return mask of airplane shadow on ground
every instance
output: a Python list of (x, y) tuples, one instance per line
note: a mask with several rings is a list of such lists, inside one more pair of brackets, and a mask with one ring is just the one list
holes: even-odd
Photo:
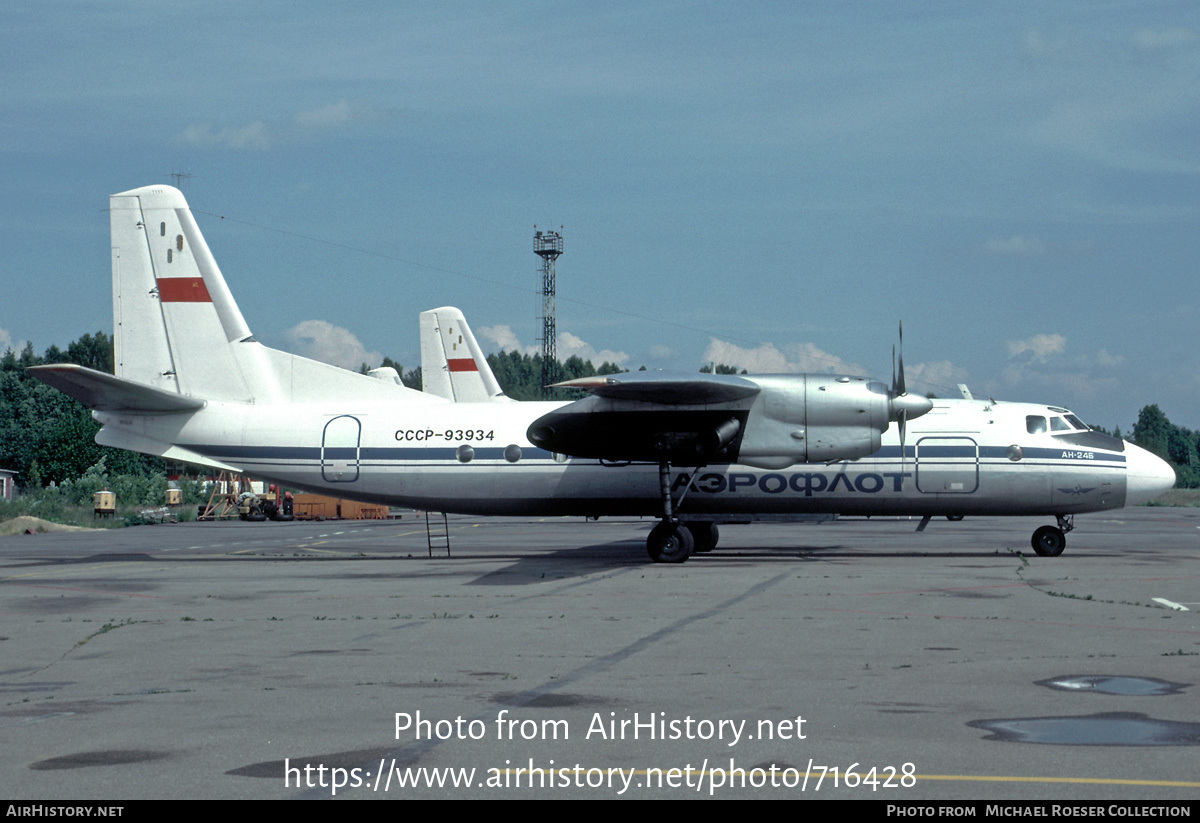
[[(525, 555), (513, 553), (513, 564), (487, 572), (466, 585), (528, 585), (553, 580), (579, 578), (609, 571), (651, 570), (664, 574), (717, 566), (730, 568), (756, 565), (819, 561), (850, 565), (874, 559), (910, 559), (915, 561), (932, 560), (939, 563), (954, 559), (1005, 559), (1019, 564), (1020, 558), (1006, 550), (982, 549), (971, 551), (950, 551), (904, 550), (864, 552), (852, 545), (841, 543), (802, 546), (788, 545), (719, 548), (709, 553), (694, 554), (685, 564), (654, 563), (647, 555), (644, 543), (637, 540), (623, 540), (568, 548)], [(461, 553), (451, 559), (497, 559), (495, 554)]]

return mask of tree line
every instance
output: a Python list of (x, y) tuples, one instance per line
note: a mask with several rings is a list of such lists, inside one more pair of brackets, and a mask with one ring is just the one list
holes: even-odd
[[(148, 477), (175, 472), (161, 459), (97, 445), (93, 440), (100, 426), (80, 403), (26, 375), (25, 368), (41, 364), (72, 363), (112, 374), (114, 370), (113, 340), (100, 330), (70, 343), (64, 351), (53, 344), (39, 357), (28, 342), (19, 354), (10, 348), (0, 360), (0, 468), (16, 471), (18, 486), (34, 488), (80, 479), (97, 464), (104, 466), (110, 476)], [(1164, 458), (1175, 468), (1178, 488), (1200, 488), (1200, 432), (1172, 424), (1157, 404), (1143, 407), (1128, 439)], [(543, 399), (542, 357), (508, 350), (486, 356), (488, 363), (507, 396), (515, 400)], [(576, 355), (554, 363), (553, 382), (625, 371), (620, 366), (606, 361), (598, 367)], [(398, 363), (386, 357), (382, 364), (396, 369), (406, 386), (421, 389), (420, 368), (407, 371)], [(733, 374), (738, 370), (724, 364), (707, 365), (700, 371)], [(583, 396), (583, 392), (554, 390), (557, 400)], [(1110, 433), (1120, 437), (1119, 428)]]
[(87, 333), (69, 345), (65, 351), (52, 344), (41, 357), (36, 355), (30, 342), (17, 354), (10, 347), (0, 361), (0, 468), (16, 471), (18, 485), (33, 488), (80, 478), (103, 459), (109, 474), (142, 477), (165, 472), (166, 464), (160, 459), (122, 450), (99, 446), (93, 440), (100, 427), (92, 418), (90, 411), (73, 399), (26, 374), (25, 368), (42, 364), (72, 363), (113, 374), (113, 340), (101, 330), (93, 335)]

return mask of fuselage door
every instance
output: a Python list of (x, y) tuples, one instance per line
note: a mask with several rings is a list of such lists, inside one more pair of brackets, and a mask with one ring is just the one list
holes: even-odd
[(352, 482), (358, 479), (359, 471), (359, 445), (361, 429), (360, 420), (347, 414), (332, 419), (325, 425), (322, 438), (321, 461), (322, 476), (326, 482)]
[(930, 494), (968, 494), (977, 491), (979, 480), (978, 445), (974, 439), (961, 436), (947, 437), (924, 437), (917, 441), (916, 448), (916, 485), (920, 492)]

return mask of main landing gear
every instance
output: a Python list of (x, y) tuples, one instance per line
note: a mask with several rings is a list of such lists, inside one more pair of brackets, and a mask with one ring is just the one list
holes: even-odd
[(674, 523), (664, 520), (654, 527), (647, 540), (647, 549), (650, 556), (655, 562), (674, 563), (682, 563), (694, 553), (702, 553), (712, 551), (719, 539), (719, 531), (716, 523), (702, 522)]
[(647, 548), (649, 555), (655, 562), (670, 563), (681, 563), (686, 561), (696, 548), (692, 532), (681, 523), (664, 520), (652, 529), (647, 539)]
[(664, 461), (659, 465), (660, 493), (663, 504), (663, 517), (661, 522), (652, 529), (647, 539), (647, 552), (655, 562), (672, 563), (684, 563), (693, 553), (712, 551), (719, 539), (719, 531), (716, 524), (711, 522), (681, 522), (675, 513), (676, 507), (681, 503), (691, 485), (691, 478), (700, 467), (687, 476), (679, 501), (673, 500), (670, 489), (670, 465)]
[(1058, 526), (1044, 526), (1039, 528), (1033, 533), (1031, 541), (1032, 548), (1039, 556), (1054, 557), (1061, 555), (1065, 548), (1066, 543), (1065, 534), (1073, 529), (1073, 515), (1057, 515)]

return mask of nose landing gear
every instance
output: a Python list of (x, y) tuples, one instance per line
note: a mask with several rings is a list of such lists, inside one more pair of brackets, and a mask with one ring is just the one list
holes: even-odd
[(1065, 534), (1073, 529), (1073, 515), (1057, 515), (1058, 526), (1042, 526), (1033, 533), (1031, 541), (1032, 548), (1039, 556), (1054, 557), (1061, 555), (1065, 548), (1066, 544)]

